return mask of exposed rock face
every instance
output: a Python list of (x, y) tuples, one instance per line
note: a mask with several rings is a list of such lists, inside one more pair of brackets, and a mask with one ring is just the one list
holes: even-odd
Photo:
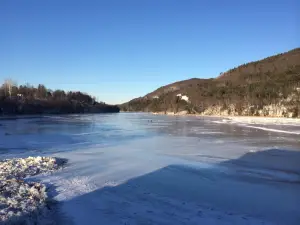
[(262, 109), (258, 109), (254, 106), (245, 106), (241, 113), (238, 113), (239, 111), (235, 105), (231, 104), (228, 108), (225, 109), (221, 106), (216, 106), (208, 107), (205, 111), (200, 114), (202, 115), (206, 115), (227, 116), (260, 116), (265, 117), (263, 116), (272, 117), (285, 117), (290, 118), (295, 117), (293, 110), (295, 109), (291, 109), (281, 104), (274, 104), (263, 106), (263, 108)]
[(187, 115), (188, 113), (188, 111), (186, 110), (178, 112), (177, 111), (176, 115)]
[(187, 115), (190, 113), (186, 110), (182, 111), (180, 111), (176, 113), (171, 111), (161, 112), (155, 112), (152, 114), (157, 115), (174, 115), (172, 116), (181, 115)]
[(211, 106), (213, 107), (209, 107), (202, 112), (201, 115), (213, 115), (224, 116), (233, 115), (234, 117), (235, 113), (235, 109), (234, 108), (230, 110), (228, 109), (222, 109), (222, 106)]

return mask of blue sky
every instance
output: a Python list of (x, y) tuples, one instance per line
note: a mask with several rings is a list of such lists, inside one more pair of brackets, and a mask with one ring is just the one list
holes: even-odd
[(108, 103), (120, 103), (145, 94), (163, 85), (173, 82), (194, 77), (203, 78), (214, 77), (231, 68), (250, 61), (256, 60), (300, 46), (300, 26), (299, 3), (295, 0), (192, 0), (108, 0), (104, 1), (52, 0), (0, 0), (0, 81), (10, 77), (20, 84), (29, 83), (35, 85), (41, 83), (52, 89), (77, 90), (87, 92)]

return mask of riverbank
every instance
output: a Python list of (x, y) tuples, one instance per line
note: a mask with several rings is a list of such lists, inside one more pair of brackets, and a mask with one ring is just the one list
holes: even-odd
[(121, 110), (118, 106), (114, 105), (109, 105), (104, 103), (92, 102), (85, 102), (76, 100), (62, 99), (64, 100), (46, 99), (24, 99), (8, 98), (6, 99), (0, 99), (0, 116), (27, 115), (34, 115), (57, 114), (68, 114), (91, 113), (117, 113)]
[(186, 111), (182, 111), (177, 113), (173, 112), (154, 112), (150, 114), (157, 115), (180, 116), (188, 116), (203, 117), (220, 118), (227, 119), (233, 122), (244, 122), (256, 124), (257, 123), (277, 124), (283, 124), (281, 123), (288, 124), (296, 124), (294, 123), (300, 124), (300, 118), (291, 118), (283, 117), (257, 116), (234, 116), (214, 115), (192, 114), (186, 112)]

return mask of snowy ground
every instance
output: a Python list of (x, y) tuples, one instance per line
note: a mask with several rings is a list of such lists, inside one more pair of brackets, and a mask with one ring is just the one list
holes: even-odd
[(281, 118), (259, 117), (228, 117), (220, 120), (216, 120), (213, 122), (220, 124), (233, 124), (249, 128), (258, 129), (266, 131), (281, 133), (296, 135), (300, 135), (300, 119), (285, 118)]
[[(49, 185), (49, 195), (61, 203), (61, 215), (69, 224), (103, 224), (108, 225), (123, 224), (267, 224), (298, 225), (300, 220), (300, 147), (296, 124), (265, 124), (258, 123), (253, 126), (264, 127), (270, 130), (254, 128), (249, 121), (232, 122), (227, 120), (210, 118), (153, 116), (146, 114), (121, 114), (98, 117), (79, 117), (80, 121), (90, 120), (89, 125), (75, 129), (70, 129), (75, 118), (59, 120), (53, 128), (61, 133), (48, 132), (45, 125), (52, 127), (45, 120), (40, 127), (41, 133), (20, 134), (21, 146), (12, 142), (15, 130), (10, 130), (11, 135), (0, 137), (6, 139), (7, 146), (14, 149), (26, 146), (30, 149), (33, 140), (47, 140), (47, 134), (50, 141), (39, 146), (43, 149), (51, 149), (39, 153), (68, 159), (68, 164), (63, 170), (51, 175), (38, 175), (33, 179)], [(12, 157), (11, 150), (6, 149), (5, 157)], [(279, 133), (273, 129), (294, 132), (292, 133)], [(25, 124), (16, 129), (21, 133)], [(27, 153), (22, 151), (17, 153), (23, 155)], [(33, 131), (37, 128), (31, 123)]]
[(291, 125), (300, 125), (300, 119), (298, 118), (286, 118), (268, 117), (251, 117), (242, 116), (238, 117), (226, 117), (229, 119), (237, 123), (244, 123), (261, 124), (270, 124), (275, 125), (273, 124)]

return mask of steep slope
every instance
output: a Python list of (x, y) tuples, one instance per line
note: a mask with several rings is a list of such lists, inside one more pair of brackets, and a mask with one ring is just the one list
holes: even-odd
[(220, 76), (214, 79), (201, 79), (195, 78), (177, 82), (159, 88), (143, 97), (137, 98), (121, 105), (121, 110), (126, 111), (167, 112), (177, 112), (185, 110), (189, 113), (197, 113), (213, 115), (246, 115), (269, 116), (280, 116), (293, 117), (300, 116), (300, 47), (285, 53), (280, 54), (257, 61), (245, 64), (221, 74)]

